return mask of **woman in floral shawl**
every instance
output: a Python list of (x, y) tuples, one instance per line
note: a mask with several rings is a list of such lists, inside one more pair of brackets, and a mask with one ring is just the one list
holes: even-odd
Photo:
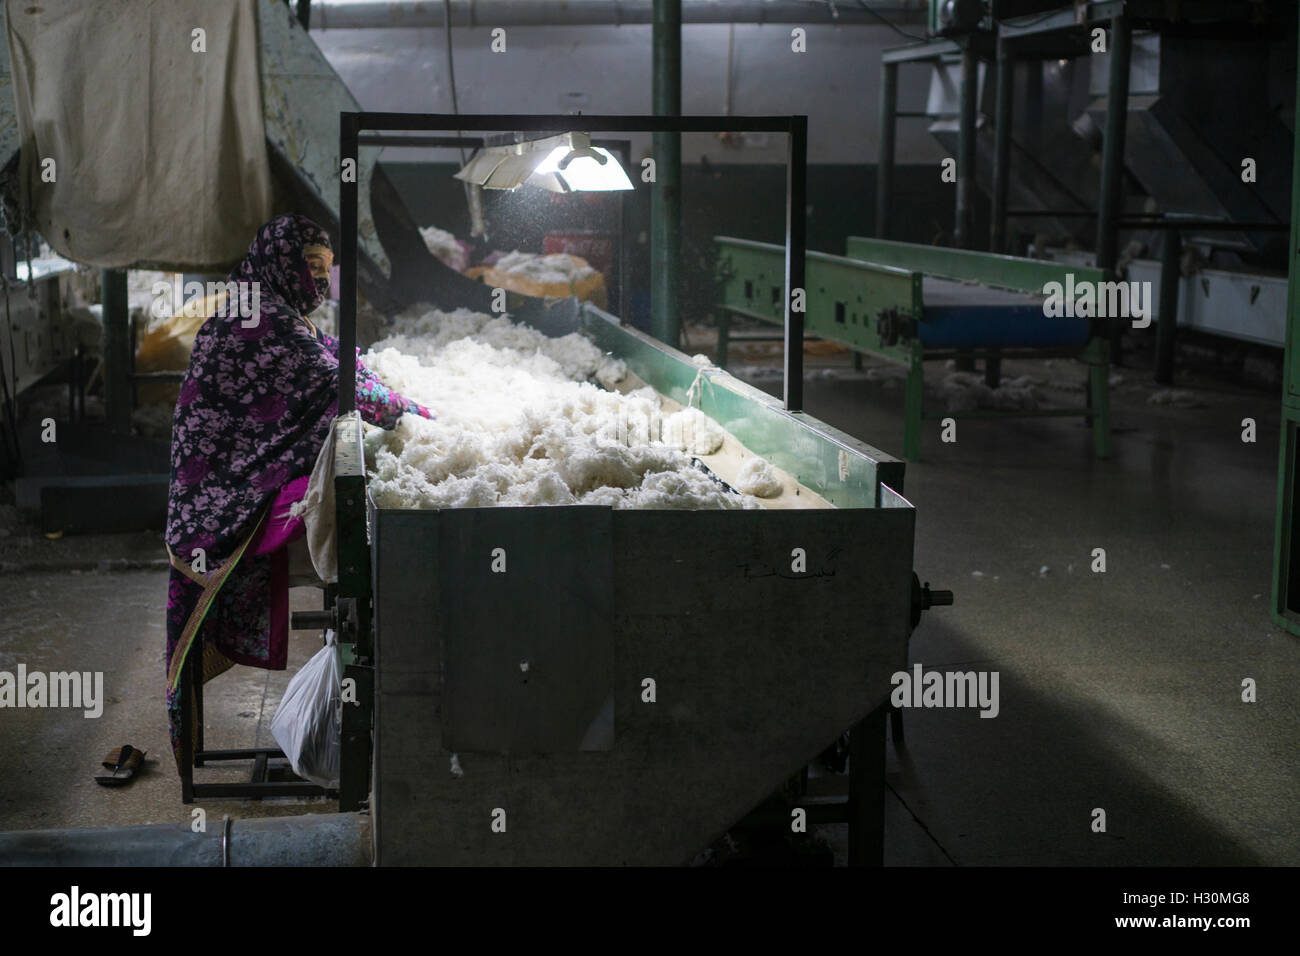
[[(305, 317), (326, 299), (332, 254), (326, 232), (304, 216), (282, 214), (260, 228), (246, 255), (229, 276), (240, 293), (199, 328), (173, 419), (169, 500), (166, 541), (172, 564), (167, 611), (167, 704), (173, 749), (179, 764), (181, 707), (183, 666), (191, 653), (201, 653), (204, 682), (238, 663), (271, 669), (285, 668), (288, 631), (286, 543), (303, 534), (301, 519), (288, 517), (289, 505), (300, 499), (338, 409), (338, 341), (317, 331)], [(365, 421), (391, 429), (405, 412), (432, 418), (429, 411), (391, 391), (357, 361), (357, 407)]]

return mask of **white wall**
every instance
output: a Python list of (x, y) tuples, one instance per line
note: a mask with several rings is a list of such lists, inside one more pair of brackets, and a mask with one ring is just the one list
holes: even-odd
[[(808, 114), (810, 163), (875, 163), (878, 155), (878, 105), (881, 50), (907, 42), (886, 27), (814, 25), (807, 27), (807, 53), (791, 52), (790, 25), (684, 25), (682, 113), (689, 114), (723, 113), (729, 30), (734, 30), (732, 114)], [(585, 113), (648, 113), (652, 112), (651, 31), (650, 26), (507, 27), (505, 53), (490, 52), (490, 28), (453, 29), (455, 76), (461, 113), (559, 113), (579, 109)], [(366, 110), (452, 112), (442, 29), (393, 28), (366, 30), (312, 30), (311, 35)], [(771, 136), (769, 144), (730, 148), (702, 135), (684, 140), (683, 160), (697, 163), (702, 153), (715, 162), (784, 162), (784, 137)], [(901, 120), (898, 129), (898, 162), (937, 163), (945, 154), (925, 131), (924, 120)], [(900, 75), (900, 109), (923, 107), (929, 78), (926, 66), (904, 66)], [(405, 150), (387, 154), (389, 160), (446, 159), (450, 156)], [(634, 138), (634, 152), (648, 152), (649, 136)]]

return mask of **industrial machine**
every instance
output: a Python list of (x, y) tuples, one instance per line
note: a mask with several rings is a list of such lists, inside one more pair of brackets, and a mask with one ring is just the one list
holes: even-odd
[[(926, 119), (929, 131), (955, 158), (953, 246), (976, 249), (974, 188), (991, 197), (989, 250), (1045, 255), (1049, 246), (1070, 247), (1069, 257), (1105, 272), (1107, 278), (1144, 282), (1159, 290), (1160, 322), (1156, 332), (1157, 382), (1172, 382), (1176, 327), (1185, 327), (1254, 343), (1281, 344), (1283, 327), (1275, 307), (1286, 260), (1284, 239), (1292, 152), (1285, 116), (1291, 108), (1296, 6), (1285, 1), (1169, 3), (1160, 0), (997, 0), (930, 4), (930, 39), (883, 52), (875, 237), (891, 238), (896, 125), (900, 118)], [(923, 110), (903, 112), (898, 107), (899, 70), (912, 63), (930, 69), (929, 93)], [(1112, 328), (1111, 361), (1122, 363), (1120, 329)], [(1083, 244), (1096, 250), (1083, 260), (1076, 251)]]
[[(920, 457), (922, 419), (940, 417), (923, 409), (923, 361), (984, 358), (988, 385), (996, 387), (1003, 357), (1078, 357), (1089, 366), (1088, 407), (1081, 409), (986, 410), (944, 413), (942, 417), (1086, 416), (1093, 428), (1094, 450), (1099, 457), (1108, 456), (1110, 435), (1106, 330), (1100, 320), (1078, 317), (1046, 318), (1042, 292), (1049, 282), (1100, 282), (1101, 272), (1035, 260), (850, 236), (846, 257), (808, 252), (805, 326), (814, 335), (908, 368), (903, 453), (909, 461)], [(779, 246), (718, 236), (719, 308), (718, 363), (726, 365), (731, 314), (779, 323), (780, 272), (785, 251)]]
[[(905, 663), (908, 635), (924, 609), (952, 598), (921, 585), (911, 570), (915, 511), (901, 494), (904, 463), (800, 412), (789, 391), (784, 403), (641, 333), (594, 306), (569, 299), (530, 320), (549, 336), (581, 331), (664, 396), (695, 405), (746, 445), (826, 500), (830, 507), (788, 511), (661, 512), (568, 507), (396, 511), (376, 508), (366, 495), (360, 430), (351, 417), (353, 362), (342, 363), (336, 489), (339, 583), (333, 615), (359, 702), (344, 709), (341, 809), (352, 809), (371, 794), (376, 863), (385, 864), (671, 864), (691, 861), (851, 727), (848, 800), (792, 798), (810, 822), (849, 821), (851, 862), (880, 862), (885, 714), (891, 675)], [(340, 156), (352, 156), (369, 131), (564, 131), (573, 116), (519, 117), (344, 113)], [(801, 117), (592, 117), (581, 118), (585, 129), (606, 131), (767, 130), (789, 134), (794, 167), (802, 172), (805, 127)], [(340, 356), (351, 357), (356, 315), (356, 194), (344, 184)], [(783, 284), (802, 288), (802, 198), (788, 204), (792, 250)], [(800, 314), (787, 308), (788, 334), (802, 341)], [(504, 556), (507, 573), (493, 571), (492, 556)]]
[[(13, 410), (0, 407), (0, 421), (8, 436), (4, 467), (21, 472), (17, 490), (19, 505), (42, 509), (42, 525), (47, 532), (114, 531), (160, 528), (165, 519), (168, 466), (166, 444), (130, 435), (135, 389), (145, 381), (178, 380), (182, 370), (137, 374), (133, 366), (133, 339), (125, 270), (103, 270), (102, 381), (109, 434), (74, 421), (75, 408), (60, 418), (58, 446), (39, 441), (39, 428), (16, 429)], [(333, 231), (338, 229), (339, 174), (333, 149), (338, 113), (359, 106), (288, 5), (279, 1), (255, 3), (263, 119), (277, 207), (299, 210)], [(382, 145), (374, 143), (358, 152), (358, 282), (371, 305), (390, 313), (412, 302), (436, 300), (448, 307), (490, 308), (489, 289), (443, 264), (428, 251), (412, 217), (379, 162)], [(5, 251), (5, 275), (10, 278), (8, 312), (0, 315), (0, 350), (6, 387), (0, 390), (12, 396), (47, 376), (62, 375), (77, 397), (98, 360), (81, 362), (71, 316), (63, 306), (67, 298), (64, 274), (40, 274), (19, 286), (11, 249)], [(13, 66), (7, 42), (0, 42), (0, 188), (9, 230), (24, 229), (18, 200), (19, 132), (13, 99)], [(135, 261), (129, 268), (189, 270), (193, 263)], [(39, 238), (29, 232), (20, 239), (33, 247)], [(0, 4), (0, 33), (5, 30), (6, 7)], [(80, 333), (97, 340), (98, 330), (90, 327)], [(157, 118), (157, 129), (167, 129), (165, 118)]]

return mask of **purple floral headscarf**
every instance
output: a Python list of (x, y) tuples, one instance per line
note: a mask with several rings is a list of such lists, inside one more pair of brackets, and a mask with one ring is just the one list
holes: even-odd
[[(303, 251), (307, 245), (330, 245), (326, 232), (304, 216), (284, 214), (264, 224), (228, 280), (237, 284), (237, 307), (226, 307), (208, 319), (198, 331), (173, 418), (170, 485), (166, 541), (173, 557), (167, 605), (167, 706), (173, 749), (180, 764), (181, 716), (186, 703), (181, 675), (196, 646), (204, 680), (235, 663), (274, 669), (285, 668), (287, 640), (287, 576), (284, 549), (249, 548), (270, 504), (286, 487), (310, 474), (337, 412), (339, 342), (310, 328), (301, 318), (322, 304), (329, 282), (312, 276)], [(433, 417), (429, 410), (389, 389), (357, 359), (357, 407), (365, 422), (392, 429), (405, 413)], [(194, 549), (203, 549), (203, 562), (198, 564)]]
[(175, 555), (188, 559), (196, 547), (204, 549), (208, 563), (227, 557), (284, 482), (309, 473), (328, 431), (337, 389), (337, 362), (300, 318), (322, 304), (329, 284), (312, 276), (303, 249), (311, 244), (330, 246), (327, 232), (304, 216), (283, 214), (261, 227), (243, 259), (230, 274), (229, 281), (238, 283), (240, 309), (230, 308), (208, 319), (197, 334), (187, 374), (182, 384), (173, 423), (167, 541)]

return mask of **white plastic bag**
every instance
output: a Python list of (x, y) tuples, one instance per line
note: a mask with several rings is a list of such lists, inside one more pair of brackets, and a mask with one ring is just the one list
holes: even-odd
[(338, 788), (340, 772), (341, 728), (341, 666), (334, 631), (328, 630), (325, 635), (326, 645), (306, 663), (290, 682), (271, 723), (271, 733), (299, 776), (327, 788)]

